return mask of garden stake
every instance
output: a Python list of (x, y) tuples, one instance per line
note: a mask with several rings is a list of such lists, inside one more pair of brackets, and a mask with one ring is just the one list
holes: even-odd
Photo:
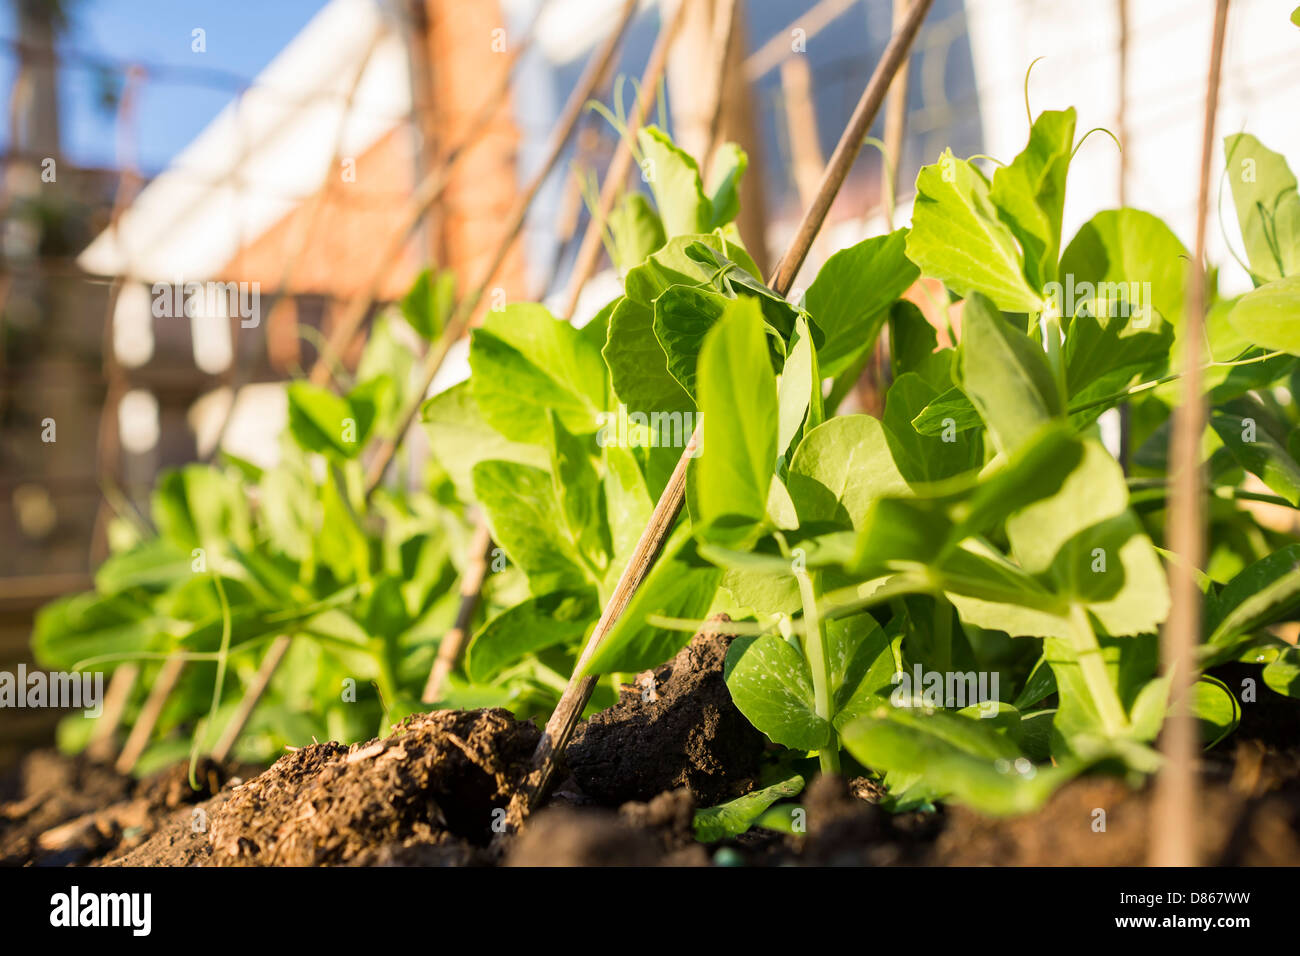
[[(530, 773), (512, 797), (504, 830), (493, 839), (499, 845), (504, 833), (517, 829), (529, 812), (539, 804), (553, 785), (558, 763), (596, 683), (596, 678), (584, 674), (585, 667), (630, 601), (660, 553), (683, 504), (687, 466), (699, 442), (698, 426), (673, 472), (641, 536), (576, 665), (566, 690), (547, 724), (535, 752)], [(788, 292), (839, 189), (843, 183), (880, 108), (892, 80), (904, 60), (933, 0), (917, 0), (905, 21), (888, 44), (828, 164), (813, 204), (807, 209), (791, 243), (767, 285), (782, 296)]]
[(479, 602), (482, 587), (489, 561), (492, 543), (490, 531), (485, 520), (481, 516), (476, 526), (461, 581), (461, 599), (453, 626), (444, 636), (426, 682), (421, 699), (424, 704), (435, 704), (439, 699), (443, 683), (456, 665), (466, 643)]
[(132, 662), (125, 662), (114, 670), (106, 691), (103, 711), (100, 717), (88, 748), (88, 753), (97, 759), (107, 762), (113, 757), (115, 746), (114, 735), (120, 723), (139, 672), (139, 664)]
[(241, 699), (237, 709), (211, 752), (211, 757), (218, 762), (225, 762), (257, 704), (260, 700), (291, 643), (289, 635), (280, 635), (275, 638), (263, 659), (255, 676)]
[(1203, 394), (1200, 355), (1205, 318), (1205, 280), (1203, 268), (1211, 177), (1211, 163), (1227, 15), (1228, 0), (1218, 0), (1216, 5), (1201, 154), (1195, 247), (1188, 269), (1185, 369), (1182, 402), (1175, 412), (1170, 457), (1169, 547), (1178, 559), (1170, 563), (1171, 610), (1161, 635), (1162, 670), (1170, 679), (1171, 710), (1160, 738), (1164, 763), (1157, 776), (1150, 812), (1151, 842), (1149, 863), (1156, 866), (1195, 866), (1197, 858), (1196, 807), (1198, 728), (1187, 703), (1196, 679), (1196, 650), (1201, 624), (1201, 594), (1194, 572), (1205, 564), (1205, 476), (1200, 463), (1201, 440), (1207, 416)]
[(147, 745), (167, 699), (176, 685), (185, 667), (185, 659), (179, 655), (168, 658), (162, 666), (151, 688), (139, 717), (134, 725), (114, 765), (117, 772), (123, 775), (130, 774)]

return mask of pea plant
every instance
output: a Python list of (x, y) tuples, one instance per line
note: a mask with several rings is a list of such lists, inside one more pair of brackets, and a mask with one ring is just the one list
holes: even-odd
[[(703, 452), (688, 492), (700, 553), (725, 572), (721, 587), (775, 629), (733, 643), (727, 682), (737, 706), (777, 744), (819, 754), (822, 770), (838, 769), (840, 747), (883, 778), (898, 807), (949, 796), (995, 814), (1037, 807), (1064, 779), (1099, 763), (1137, 774), (1152, 772), (1160, 759), (1151, 747), (1169, 707), (1169, 676), (1157, 674), (1157, 635), (1170, 605), (1161, 558), (1171, 385), (1177, 373), (1187, 253), (1165, 224), (1132, 208), (1099, 213), (1061, 250), (1062, 205), (1074, 140), (1074, 112), (1044, 112), (1033, 125), (1026, 150), (991, 176), (949, 153), (920, 171), (906, 258), (962, 303), (959, 343), (946, 349), (912, 304), (897, 301), (880, 310), (856, 348), (871, 349), (876, 330), (889, 326), (893, 375), (881, 421), (862, 414), (831, 417), (819, 400), (839, 321), (833, 302), (862, 303), (842, 278), (825, 299), (814, 293), (837, 261), (828, 262), (807, 297), (811, 357), (787, 360), (778, 379), (761, 348), (757, 322), (731, 315), (706, 336), (698, 367), (705, 413)], [(1204, 449), (1214, 491), (1214, 548), (1201, 578), (1207, 626), (1199, 663), (1262, 662), (1267, 686), (1300, 697), (1297, 651), (1267, 630), (1299, 608), (1295, 537), (1262, 519), (1252, 502), (1297, 507), (1294, 377), (1296, 371), (1300, 200), (1286, 162), (1248, 135), (1224, 143), (1230, 181), (1255, 290), (1231, 299), (1211, 298), (1206, 386), (1213, 411)], [(1187, 702), (1213, 745), (1236, 726), (1241, 706), (1230, 687), (1204, 675)], [(1132, 405), (1134, 469), (1129, 478), (1099, 440), (1098, 415), (1125, 401)], [(992, 700), (970, 701), (975, 675), (997, 674)], [(726, 379), (746, 383), (746, 400), (713, 397)], [(1242, 490), (1247, 472), (1269, 493)]]
[[(628, 193), (608, 221), (607, 247), (624, 291), (579, 329), (532, 302), (491, 310), (471, 336), (469, 379), (426, 400), (421, 412), (432, 455), (419, 491), (366, 490), (361, 461), (368, 441), (392, 432), (410, 386), (413, 357), (391, 319), (374, 331), (354, 383), (340, 394), (299, 382), (288, 387), (289, 424), (278, 465), (264, 470), (232, 457), (164, 475), (153, 497), (152, 523), (119, 521), (94, 593), (63, 599), (42, 613), (34, 647), (50, 666), (182, 656), (195, 663), (160, 726), (215, 731), (268, 640), (293, 634), (292, 656), (258, 713), (261, 739), (273, 747), (319, 735), (358, 740), (412, 710), (440, 637), (453, 620), (472, 516), (482, 513), (495, 543), (471, 640), (440, 706), (506, 706), (522, 715), (548, 713), (576, 668), (601, 680), (590, 707), (606, 706), (629, 675), (664, 662), (717, 612), (730, 614), (726, 683), (738, 709), (779, 748), (760, 790), (697, 817), (702, 839), (778, 823), (770, 804), (796, 797), (813, 759), (822, 772), (864, 771), (881, 779), (895, 810), (955, 799), (992, 814), (1030, 811), (1070, 776), (1095, 768), (1141, 777), (1158, 766), (1154, 741), (1170, 707), (1168, 675), (1158, 673), (1157, 632), (1169, 609), (1163, 550), (1170, 418), (1181, 356), (1187, 250), (1159, 218), (1132, 208), (1102, 211), (1062, 244), (1063, 200), (1076, 141), (1073, 110), (1042, 112), (1022, 153), (990, 173), (948, 152), (919, 173), (911, 225), (833, 253), (803, 293), (787, 299), (765, 285), (734, 224), (746, 155), (731, 145), (720, 150), (707, 175), (657, 127), (640, 129), (635, 147), (651, 195)], [(1200, 665), (1256, 661), (1273, 691), (1300, 697), (1300, 656), (1275, 631), (1300, 612), (1300, 543), (1279, 512), (1300, 507), (1300, 381), (1300, 198), (1286, 161), (1244, 133), (1226, 140), (1227, 177), (1254, 291), (1227, 299), (1208, 289), (1205, 462), (1213, 490)], [(591, 654), (578, 660), (682, 455), (687, 455), (686, 506), (630, 604)], [(1211, 746), (1233, 731), (1248, 693), (1203, 675), (1188, 700)], [(453, 293), (448, 277), (424, 274), (403, 303), (406, 324), (431, 341), (446, 323)], [(888, 344), (889, 379), (881, 418), (844, 409), (882, 337)], [(1102, 417), (1123, 405), (1129, 418), (1123, 467), (1102, 441)], [(944, 290), (934, 305), (948, 341), (905, 294), (922, 278)], [(339, 691), (360, 677), (364, 707)]]
[[(624, 293), (578, 331), (530, 305), (490, 317), (473, 338), (470, 381), (425, 405), (433, 449), (488, 515), (495, 539), (526, 575), (532, 596), (484, 623), (470, 645), (466, 673), (481, 682), (534, 655), (567, 664), (583, 643), (683, 448), (690, 457), (685, 512), (630, 606), (583, 666), (588, 675), (631, 673), (663, 661), (714, 610), (737, 617), (726, 679), (737, 707), (775, 743), (840, 771), (844, 755), (883, 778), (896, 808), (955, 798), (994, 814), (1031, 810), (1070, 776), (1097, 766), (1141, 776), (1159, 765), (1152, 745), (1169, 707), (1167, 675), (1158, 674), (1157, 631), (1169, 608), (1162, 549), (1168, 420), (1179, 354), (1187, 250), (1161, 221), (1134, 208), (1100, 212), (1063, 248), (1061, 222), (1068, 166), (1076, 148), (1074, 111), (1042, 113), (1023, 152), (991, 175), (949, 153), (920, 172), (912, 226), (833, 254), (797, 303), (769, 291), (718, 209), (730, 203), (702, 185), (696, 165), (656, 131), (643, 135), (641, 147), (657, 168), (650, 202), (630, 196), (612, 225), (611, 245), (626, 268)], [(1295, 696), (1296, 651), (1266, 630), (1300, 608), (1291, 539), (1262, 520), (1254, 504), (1300, 504), (1288, 441), (1298, 417), (1282, 384), (1297, 366), (1277, 313), (1293, 310), (1294, 182), (1280, 158), (1246, 135), (1228, 139), (1229, 172), (1246, 159), (1253, 175), (1231, 180), (1256, 291), (1212, 303), (1207, 391), (1215, 411), (1206, 445), (1220, 539), (1203, 574), (1208, 627), (1200, 662), (1263, 661), (1268, 686)], [(892, 376), (882, 418), (837, 412), (887, 328)], [(1188, 702), (1213, 744), (1232, 731), (1241, 711), (1232, 689), (1206, 675)], [(942, 282), (962, 327), (946, 348), (916, 306), (899, 298), (921, 276)], [(1123, 403), (1131, 407), (1131, 474), (1102, 445), (1098, 417)], [(768, 805), (748, 796), (746, 810), (707, 817), (751, 823)], [(1269, 494), (1242, 488), (1247, 471), (1267, 484)], [(790, 776), (771, 793), (790, 795)]]
[[(153, 492), (148, 517), (124, 508), (109, 532), (114, 553), (97, 569), (94, 591), (61, 599), (40, 612), (32, 641), (37, 658), (50, 667), (112, 667), (135, 661), (152, 675), (162, 659), (183, 659), (186, 667), (158, 722), (158, 740), (141, 762), (141, 770), (183, 757), (195, 747), (208, 749), (230, 719), (264, 649), (279, 635), (292, 636), (288, 660), (271, 686), (238, 753), (247, 759), (267, 759), (287, 745), (317, 738), (364, 739), (418, 708), (419, 685), (454, 610), (456, 567), (468, 531), (446, 476), (431, 468), (421, 493), (364, 492), (359, 457), (369, 439), (389, 427), (404, 399), (414, 358), (393, 317), (378, 320), (357, 370), (356, 382), (341, 395), (300, 381), (287, 388), (288, 428), (281, 437), (277, 464), (265, 469), (228, 454), (212, 465), (194, 464), (163, 474)], [(435, 334), (448, 282), (425, 275), (402, 304), (407, 322), (428, 338)], [(70, 716), (60, 730), (64, 745), (84, 745), (93, 730), (89, 720)], [(135, 692), (124, 721), (132, 725), (142, 705), (143, 687)]]

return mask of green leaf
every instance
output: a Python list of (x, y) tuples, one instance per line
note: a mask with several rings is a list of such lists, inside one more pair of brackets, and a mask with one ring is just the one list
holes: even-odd
[(1044, 111), (1032, 124), (1028, 146), (1009, 164), (996, 170), (989, 196), (998, 209), (1000, 218), (1012, 231), (1024, 252), (1025, 274), (1031, 288), (1040, 289), (1056, 278), (1067, 173), (1072, 154), (1076, 117), (1075, 109), (1071, 108), (1063, 111)]
[(710, 217), (707, 229), (711, 231), (725, 225), (735, 219), (739, 211), (740, 201), (739, 196), (740, 186), (748, 164), (747, 154), (735, 143), (728, 142), (721, 145), (711, 161), (707, 189), (710, 200)]
[(772, 785), (756, 790), (714, 807), (697, 810), (693, 818), (693, 827), (696, 840), (703, 843), (711, 843), (738, 836), (751, 828), (771, 805), (783, 799), (791, 799), (799, 794), (805, 786), (804, 776), (793, 774)]
[(632, 552), (651, 515), (654, 505), (644, 476), (634, 455), (630, 450), (608, 442), (604, 447), (605, 461), (604, 488), (605, 508), (614, 560), (608, 573), (619, 573), (625, 560)]
[(101, 595), (107, 596), (136, 587), (157, 590), (186, 579), (193, 574), (191, 550), (185, 550), (172, 540), (160, 537), (144, 540), (129, 550), (109, 557), (96, 570), (94, 578), (96, 591)]
[(848, 724), (841, 733), (846, 747), (863, 765), (891, 774), (922, 779), (925, 791), (937, 797), (950, 798), (987, 814), (1001, 816), (1029, 812), (1042, 805), (1058, 786), (1078, 771), (1074, 765), (1038, 766), (1026, 759), (1011, 742), (975, 718), (882, 706), (871, 715)]
[(705, 341), (699, 358), (699, 388), (702, 436), (701, 453), (696, 471), (695, 497), (704, 534), (721, 543), (735, 543), (752, 537), (764, 522), (770, 483), (776, 464), (778, 411), (775, 375), (771, 367), (759, 308), (752, 298), (734, 299)]
[(449, 270), (439, 271), (435, 277), (433, 270), (425, 268), (419, 275), (400, 303), (402, 315), (415, 331), (428, 342), (440, 335), (455, 305), (455, 273)]
[(599, 428), (599, 414), (609, 407), (606, 370), (597, 349), (570, 324), (553, 317), (542, 305), (512, 304), (501, 312), (489, 311), (482, 326), (473, 332), (470, 351), (471, 391), (484, 420), (503, 435), (515, 441), (543, 444), (549, 440), (548, 409), (557, 413), (568, 430), (578, 435), (591, 434)]
[(1007, 534), (1021, 567), (1042, 580), (1061, 598), (1086, 606), (1111, 636), (1121, 636), (1154, 631), (1164, 619), (1169, 609), (1168, 588), (1159, 558), (1136, 518), (1127, 509), (1127, 489), (1121, 467), (1097, 441), (1086, 441), (1083, 459), (1053, 496), (1031, 503), (1006, 521)]
[(801, 522), (833, 522), (845, 528), (857, 526), (874, 500), (887, 496), (908, 494), (908, 486), (895, 464), (881, 423), (868, 415), (835, 416), (807, 433), (792, 458), (787, 484)]
[(1300, 544), (1291, 544), (1280, 549), (1249, 566), (1237, 574), (1210, 603), (1205, 627), (1211, 632), (1207, 642), (1212, 646), (1223, 647), (1230, 646), (1234, 639), (1292, 615), (1300, 606)]
[(1064, 355), (1067, 390), (1072, 403), (1115, 393), (1131, 384), (1135, 379), (1164, 365), (1168, 360), (1173, 340), (1173, 328), (1158, 316), (1135, 318), (1120, 315), (1095, 317), (1077, 313), (1069, 325), (1064, 346)]
[(591, 582), (577, 548), (565, 525), (562, 507), (557, 498), (550, 473), (542, 469), (507, 461), (488, 460), (477, 463), (472, 470), (475, 497), (485, 510), (493, 538), (528, 577), (532, 593), (539, 594), (561, 588), (579, 588)]
[(428, 434), (431, 454), (449, 475), (461, 501), (474, 500), (472, 470), (478, 462), (488, 460), (511, 461), (540, 468), (546, 467), (550, 460), (543, 444), (527, 444), (510, 440), (485, 421), (471, 392), (471, 382), (465, 381), (428, 399), (422, 407), (422, 419)]
[(321, 562), (332, 570), (338, 579), (363, 581), (368, 578), (371, 566), (370, 540), (358, 525), (353, 502), (340, 487), (339, 474), (328, 475), (320, 489), (321, 505), (321, 525), (314, 552)]
[(154, 523), (160, 535), (173, 541), (187, 551), (197, 547), (220, 549), (227, 540), (240, 548), (251, 547), (252, 536), (247, 497), (239, 481), (218, 469), (198, 464), (191, 464), (179, 469), (166, 471), (160, 478), (152, 495), (151, 508)]
[(1007, 322), (982, 295), (976, 294), (967, 300), (963, 316), (963, 335), (958, 354), (960, 385), (987, 424), (995, 445), (1001, 452), (1008, 453), (1046, 422), (1063, 414), (1063, 400), (1041, 347), (1027, 335)]
[(1300, 28), (1300, 6), (1291, 12), (1290, 18), (1291, 22)]
[(1229, 323), (1253, 344), (1266, 348), (1285, 351), (1293, 355), (1300, 355), (1300, 275), (1293, 275), (1263, 285), (1242, 297), (1228, 315)]
[(1040, 658), (1013, 703), (1014, 708), (1022, 712), (1039, 703), (1056, 691), (1056, 682), (1053, 672), (1044, 659)]
[(1011, 637), (1069, 634), (1068, 603), (1044, 584), (989, 547), (969, 542), (944, 556), (940, 566), (930, 574), (958, 611), (963, 622), (986, 629), (1006, 631)]
[(806, 320), (801, 315), (796, 321), (795, 337), (780, 377), (778, 388), (778, 454), (785, 455), (791, 450), (792, 444), (799, 435), (820, 425), (824, 419), (824, 412), (821, 388), (822, 375), (819, 370), (818, 358)]
[(1216, 410), (1211, 416), (1210, 425), (1239, 464), (1248, 471), (1257, 476), (1273, 491), (1295, 506), (1300, 506), (1300, 467), (1290, 454), (1266, 429), (1262, 421)]
[[(900, 299), (891, 306), (889, 319), (891, 368), (895, 379), (906, 372), (917, 372), (936, 388), (942, 388), (940, 381), (932, 379), (924, 374), (938, 348), (937, 332), (914, 303)], [(942, 381), (946, 386), (948, 377), (946, 368)]]
[(625, 279), (626, 296), (620, 300), (610, 316), (608, 338), (602, 352), (616, 396), (633, 411), (652, 412), (694, 411), (694, 400), (668, 371), (666, 355), (655, 334), (653, 304), (660, 295), (675, 285), (708, 288), (712, 269), (686, 253), (688, 248), (700, 243), (719, 253), (741, 255), (744, 251), (713, 234), (680, 236), (671, 239), (642, 263), (629, 271)]
[(977, 291), (991, 299), (999, 310), (1034, 314), (1042, 309), (1042, 299), (1025, 277), (1021, 256), (1013, 232), (1001, 221), (989, 195), (988, 181), (974, 166), (946, 151), (937, 164), (924, 166), (918, 174), (912, 226), (906, 241), (906, 254), (926, 276), (937, 278), (964, 298)]
[(627, 296), (618, 303), (610, 317), (609, 338), (603, 352), (614, 389), (621, 402), (634, 412), (662, 411), (667, 413), (695, 411), (693, 398), (668, 371), (666, 355), (655, 333), (653, 308)]
[(825, 623), (828, 661), (831, 669), (830, 689), (834, 714), (832, 724), (838, 728), (867, 712), (888, 695), (896, 667), (888, 636), (871, 615), (864, 612), (844, 618), (829, 619)]
[(954, 386), (939, 394), (932, 400), (913, 418), (912, 425), (919, 435), (930, 437), (947, 434), (953, 436), (972, 429), (981, 427), (984, 423), (979, 412), (964, 392)]
[(608, 221), (613, 240), (611, 256), (617, 269), (622, 273), (640, 264), (650, 255), (663, 246), (666, 240), (662, 223), (646, 197), (642, 193), (626, 192), (611, 211)]
[(529, 599), (497, 615), (479, 629), (466, 651), (466, 672), (473, 683), (488, 683), (505, 668), (531, 654), (555, 646), (577, 646), (600, 613), (599, 600), (593, 587), (584, 589), (555, 591)]
[(654, 126), (647, 126), (637, 131), (637, 139), (643, 158), (642, 169), (655, 199), (666, 234), (670, 237), (708, 232), (711, 228), (712, 208), (709, 200), (704, 194), (698, 165), (695, 160), (673, 143), (666, 133)]
[[(697, 241), (686, 246), (685, 251), (690, 258), (702, 264), (708, 271), (710, 285), (729, 296), (753, 296), (758, 300), (766, 324), (774, 338), (770, 344), (777, 350), (783, 350), (784, 343), (793, 336), (795, 320), (800, 313), (789, 301), (765, 285), (757, 276), (757, 267), (742, 247), (728, 242), (726, 255), (710, 245)], [(814, 344), (821, 340), (821, 332), (813, 327)]]
[(549, 416), (553, 434), (551, 469), (555, 496), (559, 501), (567, 535), (590, 564), (601, 568), (607, 563), (611, 546), (603, 509), (602, 485), (593, 463), (591, 453), (597, 449), (589, 441), (575, 436), (566, 429), (558, 416), (552, 411)]
[(399, 324), (397, 319), (389, 315), (380, 315), (372, 324), (357, 370), (357, 381), (363, 383), (382, 378), (391, 381), (391, 387), (385, 387), (375, 394), (384, 401), (378, 411), (376, 423), (373, 427), (380, 432), (389, 432), (395, 427), (397, 418), (403, 408), (412, 400), (415, 384), (412, 379), (416, 358), (407, 341), (399, 337), (395, 330)]
[(816, 713), (811, 675), (804, 656), (783, 638), (772, 634), (755, 638), (738, 638), (733, 640), (726, 659), (725, 678), (733, 702), (752, 724), (774, 742), (798, 750), (816, 750), (833, 743), (834, 735), (831, 725)]
[(656, 666), (672, 657), (692, 637), (689, 633), (663, 628), (649, 622), (651, 616), (700, 620), (707, 612), (716, 594), (722, 571), (699, 560), (687, 527), (684, 523), (678, 527), (664, 547), (664, 552), (615, 624), (595, 651), (583, 673), (591, 675), (629, 671), (635, 672)]
[(988, 533), (1013, 513), (1058, 491), (1068, 477), (1084, 460), (1085, 446), (1064, 423), (1055, 423), (1037, 431), (1011, 455), (1000, 468), (982, 473), (966, 504), (961, 510), (956, 533), (958, 538)]
[(1300, 196), (1297, 192), (1297, 181), (1283, 156), (1268, 149), (1254, 136), (1242, 133), (1226, 137), (1224, 142), (1226, 173), (1230, 181), (1239, 223), (1251, 271), (1258, 283), (1266, 283), (1300, 273)]
[(699, 353), (705, 338), (727, 308), (729, 299), (712, 290), (688, 286), (672, 286), (655, 300), (653, 308), (653, 326), (656, 337), (666, 355), (668, 372), (693, 397), (696, 393), (696, 375)]
[(900, 229), (888, 235), (870, 238), (835, 253), (828, 258), (806, 293), (805, 305), (813, 321), (826, 337), (817, 352), (824, 377), (833, 377), (852, 361), (854, 357), (872, 346), (888, 315), (888, 308), (918, 278), (919, 270), (907, 259), (907, 229)]
[(983, 460), (982, 440), (978, 432), (956, 432), (955, 427), (949, 435), (926, 436), (919, 433), (912, 422), (939, 397), (938, 391), (915, 372), (906, 372), (894, 380), (887, 393), (883, 422), (890, 451), (899, 471), (909, 484), (923, 484), (943, 480), (979, 468)]
[(129, 655), (164, 649), (170, 643), (161, 622), (147, 605), (126, 594), (104, 597), (91, 592), (57, 599), (41, 608), (35, 616), (31, 644), (33, 656), (41, 666), (50, 669), (68, 671), (78, 662), (98, 655), (121, 654)]
[(1294, 698), (1300, 699), (1300, 652), (1294, 646), (1281, 651), (1276, 659), (1265, 666), (1262, 675), (1265, 684), (1276, 693)]
[(356, 439), (358, 430), (353, 410), (346, 399), (331, 392), (327, 389), (304, 382), (294, 382), (287, 387), (290, 433), (303, 450), (349, 458), (359, 453), (361, 445)]
[[(801, 609), (801, 598), (797, 582), (792, 574), (778, 574), (766, 569), (747, 569), (727, 567), (719, 584), (731, 597), (736, 607), (761, 615), (784, 614), (792, 617)], [(716, 556), (714, 546), (701, 546), (701, 553), (713, 560)]]
[(942, 508), (932, 501), (885, 497), (873, 502), (859, 521), (854, 553), (849, 568), (855, 575), (870, 576), (887, 573), (906, 563), (927, 564), (936, 560), (944, 549), (951, 544), (952, 523)]
[[(346, 399), (351, 411), (355, 427), (356, 438), (354, 444), (359, 447), (364, 446), (378, 420), (381, 410), (392, 403), (392, 398), (396, 391), (396, 383), (388, 374), (381, 374), (361, 382), (347, 393)], [(351, 433), (345, 432), (345, 436)]]
[[(1075, 305), (1103, 298), (1152, 308), (1177, 328), (1183, 319), (1188, 251), (1164, 222), (1151, 214), (1130, 207), (1100, 212), (1082, 226), (1061, 257), (1060, 272), (1065, 281), (1064, 287), (1044, 290), (1059, 297), (1057, 305), (1073, 298)], [(1148, 318), (1146, 312), (1134, 316), (1134, 326)], [(1078, 310), (1062, 309), (1063, 313), (1075, 314)]]
[(1193, 716), (1202, 722), (1202, 735), (1207, 749), (1216, 745), (1236, 729), (1242, 717), (1241, 706), (1227, 686), (1217, 679), (1204, 674), (1196, 681), (1191, 690), (1188, 709)]

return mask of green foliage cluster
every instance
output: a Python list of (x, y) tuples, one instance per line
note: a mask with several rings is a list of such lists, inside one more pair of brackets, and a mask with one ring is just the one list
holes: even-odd
[[(451, 621), (469, 516), (481, 511), (496, 543), (479, 621), (444, 703), (544, 714), (558, 697), (692, 433), (685, 508), (647, 580), (584, 669), (602, 679), (592, 707), (608, 703), (621, 678), (667, 660), (711, 614), (727, 611), (736, 623), (725, 679), (738, 709), (784, 751), (757, 792), (698, 816), (700, 839), (714, 840), (757, 824), (781, 827), (781, 801), (796, 799), (814, 759), (826, 771), (851, 761), (882, 780), (896, 809), (955, 799), (992, 814), (1029, 811), (1069, 777), (1092, 768), (1141, 775), (1159, 766), (1154, 741), (1172, 702), (1158, 666), (1157, 632), (1169, 609), (1164, 543), (1169, 423), (1184, 346), (1187, 249), (1157, 217), (1130, 207), (1099, 213), (1066, 242), (1061, 235), (1066, 179), (1076, 146), (1073, 110), (1041, 113), (1021, 154), (991, 174), (949, 152), (919, 173), (911, 226), (835, 252), (797, 303), (766, 287), (733, 224), (745, 154), (729, 146), (704, 183), (698, 165), (657, 128), (638, 135), (653, 200), (633, 193), (617, 209), (607, 238), (625, 290), (580, 329), (529, 303), (493, 311), (471, 337), (469, 379), (425, 401), (421, 415), (434, 459), (421, 492), (362, 495), (359, 456), (369, 437), (391, 433), (412, 359), (385, 324), (375, 330), (355, 386), (342, 395), (294, 383), (280, 465), (264, 472), (235, 460), (165, 475), (155, 495), (152, 533), (134, 532), (98, 574), (96, 593), (68, 598), (43, 612), (35, 646), (45, 664), (183, 652), (209, 668), (228, 658), (241, 675), (256, 663), (249, 651), (282, 632), (301, 636), (250, 736), (274, 743), (323, 735), (352, 740), (411, 709), (441, 632)], [(1244, 133), (1226, 139), (1227, 174), (1255, 289), (1232, 299), (1208, 291), (1206, 395), (1213, 411), (1202, 449), (1213, 490), (1200, 662), (1259, 661), (1270, 689), (1300, 697), (1300, 655), (1269, 629), (1300, 614), (1300, 542), (1259, 509), (1299, 508), (1300, 198), (1286, 161)], [(1213, 746), (1240, 720), (1239, 691), (1203, 676), (1188, 702)], [(884, 332), (891, 366), (882, 417), (840, 411)], [(448, 279), (424, 275), (402, 306), (410, 326), (433, 337), (452, 306)], [(904, 294), (922, 276), (946, 288), (950, 346)], [(213, 673), (196, 668), (159, 731), (202, 718)], [(1131, 417), (1128, 473), (1100, 442), (1099, 415), (1125, 404)], [(340, 705), (338, 684), (346, 675), (375, 681), (373, 706)], [(984, 700), (956, 693), (953, 676), (987, 676)], [(910, 674), (940, 675), (941, 690), (901, 680)], [(206, 554), (206, 573), (191, 570), (196, 547)]]

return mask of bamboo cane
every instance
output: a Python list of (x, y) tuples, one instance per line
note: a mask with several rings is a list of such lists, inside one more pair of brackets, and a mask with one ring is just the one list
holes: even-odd
[(160, 669), (139, 716), (132, 729), (114, 765), (118, 773), (125, 775), (131, 773), (148, 743), (166, 701), (178, 682), (185, 665), (185, 659), (179, 655), (168, 658)]
[(1171, 711), (1160, 736), (1164, 762), (1157, 777), (1151, 807), (1150, 864), (1157, 866), (1195, 866), (1198, 858), (1196, 808), (1198, 730), (1187, 704), (1196, 676), (1195, 656), (1201, 624), (1201, 594), (1194, 575), (1205, 561), (1205, 478), (1199, 457), (1206, 416), (1205, 401), (1202, 392), (1201, 355), (1205, 310), (1204, 260), (1214, 140), (1228, 4), (1228, 0), (1217, 0), (1205, 106), (1194, 253), (1188, 267), (1185, 364), (1182, 404), (1175, 410), (1170, 461), (1172, 470), (1169, 515), (1169, 547), (1179, 558), (1170, 565), (1171, 611), (1162, 633), (1161, 652), (1164, 673), (1170, 677)]
[[(555, 781), (559, 755), (564, 750), (597, 681), (584, 673), (587, 664), (625, 609), (656, 560), (683, 504), (687, 464), (698, 446), (698, 427), (678, 462), (576, 666), (567, 688), (546, 726), (534, 755), (531, 772), (512, 798), (504, 830), (496, 839), (516, 829), (529, 812), (539, 804)], [(787, 251), (767, 284), (780, 294), (787, 294), (837, 193), (846, 178), (889, 88), (933, 1), (917, 0), (900, 29), (894, 34), (863, 93), (823, 175), (817, 196), (805, 213)]]
[(439, 700), (443, 684), (459, 660), (471, 629), (473, 618), (479, 604), (483, 582), (487, 571), (492, 543), (490, 531), (485, 521), (481, 519), (475, 529), (461, 583), (461, 599), (454, 625), (444, 636), (426, 682), (421, 698), (423, 703), (432, 704)]
[(287, 635), (280, 635), (275, 638), (263, 659), (257, 672), (242, 698), (236, 710), (211, 753), (212, 758), (219, 762), (225, 761), (242, 732), (249, 718), (263, 695), (290, 645), (292, 639)]

